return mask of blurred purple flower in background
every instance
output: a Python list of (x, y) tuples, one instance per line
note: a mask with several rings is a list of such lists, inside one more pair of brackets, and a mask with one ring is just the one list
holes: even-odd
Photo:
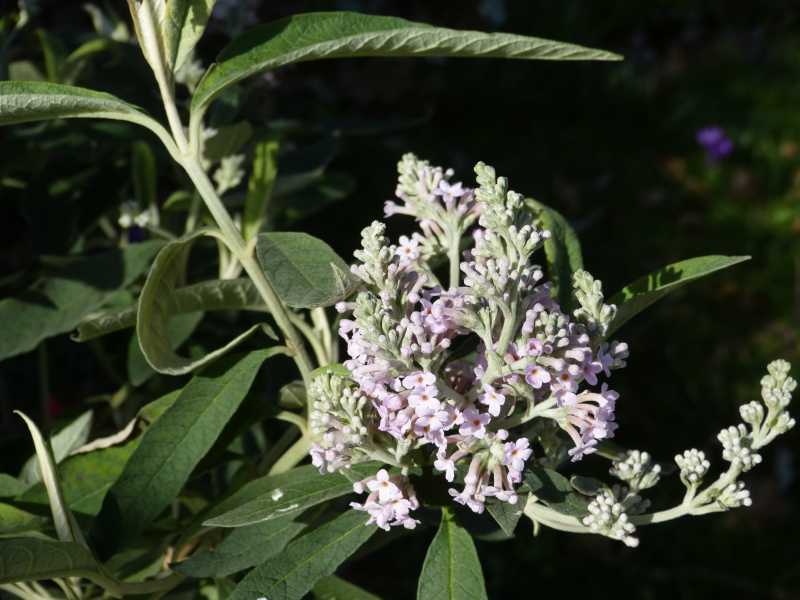
[(733, 141), (726, 137), (723, 127), (713, 126), (707, 126), (697, 130), (696, 135), (697, 142), (703, 149), (705, 153), (707, 163), (712, 165), (717, 163), (732, 152), (734, 147)]

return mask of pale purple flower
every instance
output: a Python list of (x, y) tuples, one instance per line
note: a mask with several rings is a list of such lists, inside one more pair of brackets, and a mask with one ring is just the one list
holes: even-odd
[(596, 374), (601, 372), (603, 368), (601, 363), (596, 361), (591, 361), (591, 355), (588, 355), (586, 359), (584, 360), (581, 368), (583, 372), (584, 379), (591, 385), (597, 385), (597, 378)]
[(319, 468), (320, 474), (324, 474), (325, 470), (325, 453), (326, 449), (315, 442), (312, 443), (312, 448), (310, 452), (312, 459), (312, 465)]
[(414, 389), (433, 385), (436, 381), (436, 375), (432, 373), (419, 371), (411, 374), (403, 379), (402, 383), (405, 388), (409, 390), (414, 390)]
[(502, 447), (505, 453), (505, 457), (501, 464), (508, 466), (510, 464), (510, 470), (521, 472), (524, 467), (524, 462), (531, 456), (532, 451), (529, 447), (529, 440), (525, 438), (521, 438), (514, 442), (507, 443)]
[(417, 418), (414, 425), (414, 433), (419, 437), (424, 437), (438, 446), (445, 445), (442, 431), (443, 425), (442, 421), (447, 418), (447, 414), (443, 411), (436, 412), (438, 413), (422, 416)]
[(485, 393), (478, 396), (478, 400), (483, 404), (488, 406), (488, 411), (491, 416), (498, 416), (500, 413), (501, 407), (505, 402), (505, 396), (499, 392), (495, 391), (493, 387), (487, 384), (484, 384), (483, 389)]
[(441, 410), (441, 402), (436, 398), (438, 391), (436, 386), (431, 385), (424, 388), (415, 390), (415, 393), (409, 396), (408, 401), (409, 406), (415, 409), (417, 416), (423, 416), (432, 414)]
[(540, 356), (543, 351), (543, 346), (541, 341), (536, 338), (532, 338), (527, 342), (526, 347), (526, 354), (529, 356)]
[(445, 477), (448, 482), (452, 482), (454, 478), (456, 467), (454, 462), (446, 457), (446, 452), (444, 448), (441, 448), (437, 454), (437, 459), (434, 463), (434, 467), (438, 470), (445, 471)]
[(585, 455), (590, 454), (596, 451), (595, 447), (597, 443), (596, 439), (592, 439), (588, 441), (581, 440), (581, 443), (576, 447), (569, 450), (568, 453), (572, 457), (572, 461), (574, 462), (581, 459)]
[(457, 200), (467, 191), (461, 187), (461, 182), (451, 184), (443, 179), (439, 184), (439, 187), (433, 190), (433, 193), (442, 197), (445, 202), (451, 202)]
[(418, 258), (420, 255), (420, 251), (416, 248), (419, 244), (418, 240), (409, 238), (406, 236), (400, 236), (399, 241), (400, 243), (396, 249), (395, 254), (401, 257), (406, 257), (414, 259)]
[(572, 364), (567, 364), (564, 369), (561, 370), (556, 373), (555, 381), (560, 387), (569, 391), (576, 391), (578, 388), (578, 384), (577, 379), (582, 373), (581, 369), (576, 365)]
[(388, 473), (385, 469), (380, 469), (376, 475), (376, 479), (368, 482), (367, 486), (371, 492), (379, 491), (379, 499), (383, 502), (389, 500), (395, 492), (399, 491), (396, 485), (390, 481)]
[(483, 438), (486, 431), (485, 426), (491, 421), (491, 416), (487, 413), (480, 413), (475, 407), (475, 405), (470, 403), (466, 407), (462, 412), (464, 422), (459, 429), (459, 434), (465, 436), (471, 435), (479, 439)]
[(614, 357), (605, 354), (602, 347), (597, 350), (596, 360), (601, 366), (604, 373), (606, 377), (610, 377), (610, 372), (608, 368), (614, 365)]
[(541, 366), (534, 364), (529, 364), (525, 369), (526, 375), (525, 379), (531, 386), (537, 389), (541, 388), (543, 384), (551, 381), (551, 376), (549, 372)]
[(697, 130), (696, 135), (697, 141), (704, 151), (707, 163), (711, 165), (715, 164), (725, 157), (732, 153), (734, 146), (733, 142), (725, 136), (724, 128), (717, 126), (708, 126)]

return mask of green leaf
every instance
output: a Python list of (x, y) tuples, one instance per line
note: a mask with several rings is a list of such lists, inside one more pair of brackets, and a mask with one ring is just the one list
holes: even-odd
[[(168, 314), (171, 317), (188, 313), (212, 310), (229, 310), (234, 309), (266, 312), (267, 308), (259, 292), (249, 278), (240, 278), (236, 279), (208, 281), (176, 289), (170, 299)], [(135, 326), (138, 307), (138, 302), (127, 307), (96, 316), (78, 325), (76, 334), (72, 336), (73, 340), (83, 342), (119, 330)]]
[(347, 12), (319, 12), (295, 16), (252, 28), (235, 38), (220, 54), (216, 65), (212, 65), (199, 85), (192, 102), (192, 112), (197, 113), (225, 88), (251, 75), (289, 63), (328, 58), (368, 56), (475, 56), (529, 59), (564, 60), (619, 60), (619, 56), (606, 52), (563, 43), (517, 35), (450, 30), (390, 17), (379, 17)]
[(35, 531), (41, 529), (46, 522), (45, 518), (31, 514), (8, 504), (0, 503), (0, 535), (17, 534), (28, 531)]
[(195, 47), (202, 35), (212, 10), (215, 0), (171, 0), (167, 5), (166, 39), (169, 52), (169, 62), (174, 72), (178, 70)]
[(290, 306), (297, 308), (309, 308), (319, 306), (328, 306), (347, 297), (358, 284), (349, 276), (349, 267), (326, 243), (305, 233), (280, 232), (258, 234), (256, 250), (261, 265), (279, 297)]
[(523, 472), (522, 483), (540, 500), (549, 507), (564, 515), (575, 517), (581, 517), (589, 515), (588, 502), (583, 498), (575, 493), (571, 484), (565, 477), (554, 471), (537, 467), (529, 467)]
[(608, 337), (632, 317), (667, 294), (693, 280), (749, 259), (749, 256), (736, 256), (732, 257), (712, 255), (682, 261), (657, 270), (626, 287), (606, 302), (610, 304), (616, 304), (618, 309), (614, 319), (609, 326)]
[(523, 510), (526, 504), (528, 495), (520, 492), (517, 504), (512, 505), (492, 497), (487, 498), (485, 504), (488, 511), (502, 529), (508, 536), (512, 535), (522, 515)]
[[(156, 372), (148, 363), (141, 350), (138, 338), (135, 332), (129, 343), (127, 365), (128, 377), (133, 387), (138, 387), (150, 379)], [(177, 349), (188, 340), (204, 315), (202, 312), (192, 312), (175, 316), (168, 320), (168, 334), (171, 347)]]
[(73, 330), (86, 315), (97, 309), (136, 279), (146, 268), (155, 252), (163, 246), (160, 242), (146, 242), (104, 252), (98, 255), (78, 260), (60, 269), (53, 269), (50, 274), (40, 279), (28, 289), (12, 297), (0, 300), (0, 330), (3, 334), (0, 338), (0, 360), (32, 350), (44, 339)]
[(282, 408), (289, 409), (301, 409), (306, 407), (307, 401), (307, 396), (305, 386), (303, 382), (299, 380), (285, 385), (281, 389), (279, 393), (279, 404)]
[(479, 559), (471, 536), (460, 524), (453, 513), (448, 508), (443, 508), (441, 525), (428, 550), (419, 580), (417, 595), (417, 600), (482, 600), (487, 599), (485, 584)]
[(140, 210), (149, 212), (153, 224), (158, 226), (158, 212), (156, 202), (156, 195), (157, 181), (155, 159), (149, 145), (145, 142), (137, 142), (133, 144), (131, 164), (135, 198)]
[(145, 431), (138, 446), (106, 497), (92, 534), (95, 546), (107, 558), (138, 534), (146, 525), (155, 519), (180, 491), (194, 469), (214, 442), (247, 393), (262, 363), (271, 356), (286, 350), (281, 347), (225, 358), (205, 369), (185, 387), (174, 404)]
[(32, 436), (39, 461), (43, 481), (46, 488), (57, 534), (61, 542), (76, 542), (86, 547), (86, 541), (64, 499), (55, 462), (48, 444), (35, 424), (22, 411), (14, 411), (24, 419)]
[(249, 240), (261, 230), (265, 221), (274, 183), (277, 176), (277, 154), (280, 142), (275, 138), (270, 137), (256, 144), (252, 173), (248, 183), (248, 189), (243, 218), (243, 235), (245, 240)]
[(594, 478), (575, 475), (573, 475), (570, 480), (572, 487), (579, 492), (588, 496), (595, 496), (602, 493), (606, 487), (603, 482)]
[(154, 422), (159, 418), (175, 403), (182, 392), (180, 389), (172, 392), (160, 398), (149, 403), (141, 408), (138, 415), (150, 424)]
[(0, 473), (0, 498), (14, 497), (25, 491), (29, 486), (8, 474)]
[(317, 582), (313, 589), (313, 593), (317, 600), (380, 600), (379, 597), (366, 591), (359, 587), (334, 575), (332, 575)]
[(257, 324), (221, 348), (212, 352), (200, 359), (193, 359), (177, 356), (170, 342), (168, 323), (170, 304), (175, 289), (182, 276), (189, 249), (196, 238), (203, 235), (221, 236), (218, 231), (210, 228), (200, 228), (165, 246), (159, 253), (154, 261), (138, 302), (137, 323), (137, 334), (142, 352), (148, 363), (158, 372), (171, 375), (184, 374), (208, 364), (222, 356), (260, 329), (272, 337), (276, 337), (267, 324)]
[(344, 377), (347, 378), (353, 373), (342, 364), (338, 363), (339, 364), (324, 365), (326, 366), (319, 367), (311, 372), (311, 377), (315, 377), (325, 373), (329, 372), (340, 377)]
[[(61, 463), (67, 456), (87, 442), (90, 433), (92, 421), (92, 412), (90, 409), (51, 437), (50, 444), (55, 464)], [(25, 483), (29, 485), (41, 480), (42, 476), (37, 456), (33, 456), (24, 466), (19, 478)]]
[(296, 523), (287, 518), (280, 518), (235, 529), (212, 551), (202, 553), (170, 567), (174, 571), (196, 577), (224, 577), (262, 563), (282, 550), (306, 525), (301, 522)]
[(26, 538), (18, 539), (0, 540), (0, 584), (24, 581), (32, 581), (68, 577), (82, 577), (93, 578), (100, 575), (98, 567), (90, 551), (78, 544), (67, 542), (58, 542)]
[[(291, 515), (331, 499), (354, 492), (351, 479), (339, 473), (328, 473), (286, 485), (248, 500), (232, 510), (205, 521), (205, 526), (237, 527), (272, 519)], [(361, 479), (375, 473), (374, 465), (354, 465), (348, 471), (354, 477)]]
[(572, 296), (572, 288), (571, 277), (574, 272), (583, 268), (583, 262), (580, 244), (576, 234), (564, 217), (554, 210), (532, 199), (526, 199), (527, 208), (538, 218), (540, 227), (544, 230), (549, 230), (551, 234), (550, 238), (546, 240), (544, 245), (550, 279), (553, 284), (552, 296), (561, 307), (565, 314), (570, 313), (575, 301)]
[[(89, 453), (74, 455), (65, 460), (58, 468), (63, 498), (66, 504), (76, 515), (76, 519), (82, 523), (90, 524), (91, 520), (85, 517), (94, 517), (99, 513), (105, 495), (122, 472), (125, 465), (130, 458), (138, 444), (136, 440), (122, 446), (111, 447)], [(29, 488), (16, 498), (18, 502), (38, 504), (49, 504), (49, 499), (43, 482)]]
[(185, 529), (180, 539), (175, 546), (179, 548), (198, 535), (211, 529), (204, 525), (204, 521), (212, 519), (272, 491), (282, 489), (283, 487), (320, 476), (318, 468), (311, 465), (304, 465), (279, 474), (260, 477), (249, 482), (231, 494), (219, 500), (199, 513)]
[(147, 115), (142, 110), (111, 95), (77, 87), (48, 83), (8, 81), (0, 83), (0, 125), (59, 118), (90, 117), (135, 120), (127, 117), (139, 117)]
[(354, 552), (375, 533), (377, 527), (364, 525), (370, 516), (362, 512), (349, 510), (337, 518), (289, 544), (283, 551), (272, 557), (249, 573), (233, 591), (227, 600), (252, 600), (256, 598), (268, 598), (272, 600), (300, 600), (314, 585), (320, 579), (331, 575), (342, 562)]

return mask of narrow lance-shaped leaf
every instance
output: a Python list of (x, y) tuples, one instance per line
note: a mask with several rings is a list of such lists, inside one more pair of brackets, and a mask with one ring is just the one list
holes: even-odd
[(522, 482), (537, 498), (549, 507), (564, 515), (576, 517), (583, 517), (589, 515), (588, 502), (574, 491), (571, 482), (560, 474), (552, 470), (536, 467), (528, 467), (523, 473)]
[(204, 235), (220, 236), (217, 231), (210, 228), (200, 228), (174, 242), (167, 244), (157, 256), (152, 266), (138, 303), (137, 324), (137, 333), (142, 352), (150, 365), (158, 372), (173, 375), (184, 374), (210, 363), (226, 353), (257, 331), (262, 330), (272, 337), (276, 337), (271, 328), (265, 324), (255, 325), (218, 350), (212, 352), (200, 359), (192, 359), (179, 356), (174, 352), (169, 336), (168, 324), (170, 300), (181, 277), (191, 244), (198, 237)]
[(33, 581), (69, 577), (86, 577), (91, 579), (101, 577), (99, 569), (90, 551), (79, 544), (68, 542), (59, 542), (26, 538), (18, 539), (0, 540), (0, 584), (24, 581)]
[[(50, 443), (55, 464), (61, 463), (67, 456), (87, 442), (90, 432), (92, 420), (92, 411), (89, 410), (52, 436)], [(32, 484), (42, 479), (41, 469), (36, 454), (25, 463), (19, 478), (27, 484)]]
[(441, 525), (428, 550), (419, 580), (417, 595), (417, 600), (486, 600), (487, 596), (481, 567), (474, 544), (470, 535), (460, 524), (449, 509), (443, 507)]
[(342, 562), (354, 552), (375, 533), (377, 527), (364, 525), (370, 516), (360, 511), (349, 510), (330, 522), (291, 543), (281, 552), (250, 572), (239, 584), (229, 596), (228, 600), (252, 600), (256, 598), (268, 598), (272, 600), (300, 600), (314, 585), (319, 579), (331, 575)]
[(41, 470), (43, 482), (46, 488), (55, 525), (56, 531), (60, 540), (64, 542), (75, 542), (86, 547), (86, 542), (73, 516), (64, 499), (55, 462), (48, 445), (35, 423), (20, 411), (14, 411), (25, 420), (33, 439)]
[[(291, 515), (331, 499), (352, 493), (353, 485), (351, 479), (339, 473), (328, 473), (286, 485), (280, 488), (280, 495), (271, 491), (253, 499), (248, 498), (246, 502), (234, 509), (206, 521), (204, 526), (237, 527), (275, 518)], [(354, 465), (348, 471), (348, 475), (361, 479), (375, 473), (374, 465)]]
[(171, 566), (173, 571), (197, 577), (224, 577), (262, 563), (282, 550), (288, 542), (305, 528), (305, 523), (293, 521), (289, 518), (281, 518), (235, 529), (212, 551), (198, 554), (187, 560)]
[(177, 71), (193, 50), (202, 35), (212, 10), (215, 0), (171, 0), (167, 4), (166, 40), (169, 56), (169, 63), (173, 71)]
[(526, 199), (526, 205), (540, 222), (541, 229), (550, 231), (550, 237), (545, 241), (544, 246), (548, 267), (548, 273), (553, 286), (552, 294), (565, 313), (570, 313), (575, 301), (572, 296), (572, 287), (571, 278), (572, 274), (583, 267), (583, 262), (580, 244), (576, 234), (564, 217), (556, 211), (532, 199)]
[(82, 88), (49, 83), (10, 81), (0, 82), (0, 125), (59, 118), (90, 117), (119, 119), (126, 120), (146, 116), (144, 111), (111, 95)]
[(223, 89), (255, 73), (294, 62), (328, 58), (368, 56), (476, 56), (527, 59), (566, 60), (617, 60), (621, 57), (611, 53), (553, 41), (509, 34), (462, 31), (433, 27), (392, 17), (380, 17), (348, 12), (321, 12), (295, 16), (252, 28), (235, 38), (219, 55), (217, 64), (211, 67), (199, 85), (192, 103), (192, 113), (201, 110)]
[(44, 339), (73, 330), (84, 316), (97, 309), (138, 277), (146, 268), (152, 257), (163, 244), (159, 242), (147, 242), (120, 249), (110, 250), (98, 255), (78, 260), (63, 268), (55, 269), (28, 289), (12, 297), (0, 300), (0, 331), (4, 332), (0, 337), (0, 360), (32, 350)]
[(287, 352), (285, 347), (277, 347), (240, 356), (227, 357), (205, 369), (185, 387), (174, 404), (146, 430), (136, 450), (106, 497), (92, 533), (94, 544), (105, 557), (110, 556), (136, 535), (164, 509), (180, 491), (193, 470), (214, 442), (247, 393), (263, 361), (274, 354)]
[[(142, 352), (138, 337), (134, 331), (129, 343), (127, 365), (128, 378), (132, 385), (136, 387), (140, 386), (150, 379), (156, 372), (147, 361)], [(200, 312), (192, 312), (170, 318), (168, 322), (168, 335), (171, 347), (178, 350), (192, 334), (205, 313)]]
[(277, 155), (279, 144), (278, 138), (267, 138), (256, 145), (252, 173), (248, 183), (248, 192), (245, 204), (243, 224), (243, 235), (246, 241), (260, 231), (266, 218), (267, 210), (277, 175)]
[(17, 535), (23, 532), (40, 530), (46, 522), (45, 518), (31, 514), (14, 506), (8, 504), (0, 503), (0, 535)]
[(264, 272), (280, 298), (292, 307), (305, 308), (331, 305), (347, 297), (358, 285), (349, 275), (349, 269), (346, 263), (323, 241), (303, 233), (284, 232), (258, 234), (256, 252)]
[[(258, 290), (249, 278), (240, 278), (236, 279), (208, 281), (176, 289), (170, 299), (168, 313), (169, 317), (211, 310), (229, 310), (234, 309), (267, 312), (267, 308)], [(112, 332), (131, 327), (135, 327), (138, 308), (138, 302), (124, 308), (108, 312), (92, 318), (78, 325), (76, 334), (71, 337), (74, 341), (83, 342)]]
[(749, 256), (726, 256), (712, 255), (682, 261), (657, 270), (626, 287), (607, 301), (608, 304), (616, 304), (618, 309), (613, 321), (609, 324), (608, 337), (632, 317), (643, 310), (651, 304), (669, 293), (690, 282), (703, 276), (749, 259)]

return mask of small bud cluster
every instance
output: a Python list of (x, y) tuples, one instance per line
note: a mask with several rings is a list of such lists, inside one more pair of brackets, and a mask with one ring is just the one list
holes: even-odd
[(640, 541), (632, 535), (637, 528), (628, 521), (628, 515), (624, 506), (606, 489), (589, 504), (588, 509), (591, 514), (583, 519), (583, 523), (593, 531), (621, 541), (631, 547), (636, 547)]
[(721, 431), (718, 437), (723, 446), (723, 459), (738, 464), (741, 471), (746, 472), (754, 466), (762, 461), (762, 457), (758, 454), (753, 452), (752, 446), (753, 440), (749, 437), (747, 427), (743, 424), (739, 424), (738, 427), (732, 426)]
[(734, 508), (742, 506), (751, 506), (752, 502), (749, 491), (745, 490), (743, 482), (737, 482), (729, 485), (724, 488), (717, 498), (717, 502), (727, 508)]
[(128, 200), (120, 205), (120, 216), (118, 220), (119, 225), (124, 229), (128, 229), (134, 226), (145, 227), (152, 222), (152, 217), (151, 211), (142, 211), (138, 203), (134, 200)]
[(708, 471), (710, 467), (710, 462), (706, 460), (703, 452), (696, 449), (684, 451), (683, 455), (676, 455), (675, 460), (680, 470), (680, 477), (682, 482), (688, 487), (699, 486)]
[[(399, 246), (389, 243), (382, 223), (376, 222), (362, 231), (362, 248), (354, 253), (359, 262), (350, 271), (363, 282), (354, 301), (341, 301), (335, 306), (340, 313), (352, 311), (352, 317), (339, 320), (339, 333), (347, 343), (347, 380), (317, 379), (311, 389), (315, 409), (311, 417), (315, 431), (324, 438), (312, 451), (314, 465), (333, 470), (372, 458), (403, 467), (421, 462), (417, 448), (433, 444), (430, 462), (453, 482), (458, 461), (470, 465), (462, 490), (449, 490), (454, 500), (482, 513), (487, 496), (511, 503), (519, 500), (513, 486), (521, 481), (525, 461), (533, 455), (528, 438), (509, 439), (507, 420), (515, 425), (540, 415), (567, 432), (576, 446), (567, 453), (553, 447), (548, 455), (567, 455), (576, 460), (595, 451), (598, 440), (614, 436), (617, 394), (603, 382), (598, 391), (580, 390), (581, 384), (600, 385), (598, 378), (626, 365), (627, 345), (601, 340), (616, 309), (604, 303), (601, 285), (584, 272), (576, 273), (576, 287), (583, 306), (572, 323), (551, 296), (552, 284), (541, 282), (543, 271), (529, 260), (550, 234), (533, 227), (521, 195), (509, 190), (506, 179), (495, 177), (494, 170), (481, 163), (475, 168), (480, 186), (474, 193), (448, 181), (452, 174), (407, 154), (397, 167), (400, 175), (397, 195), (405, 204), (386, 203), (387, 214), (407, 214), (416, 216), (426, 236), (401, 237)], [(465, 253), (463, 284), (443, 289), (426, 260), (458, 243), (465, 228), (479, 218), (474, 247)], [(455, 357), (451, 349), (467, 335), (480, 339), (473, 361)], [(550, 436), (557, 447), (562, 442)]]
[(658, 483), (660, 477), (661, 469), (660, 465), (656, 464), (652, 464), (650, 455), (646, 452), (641, 452), (637, 450), (631, 450), (624, 453), (620, 454), (618, 460), (613, 461), (613, 466), (610, 470), (610, 474), (627, 483), (630, 487), (631, 491), (635, 494), (642, 490), (652, 487)]
[(229, 190), (235, 188), (243, 179), (245, 172), (242, 166), (246, 157), (243, 153), (229, 156), (223, 157), (218, 168), (213, 175), (213, 179), (216, 184), (216, 191), (218, 195), (222, 195)]

